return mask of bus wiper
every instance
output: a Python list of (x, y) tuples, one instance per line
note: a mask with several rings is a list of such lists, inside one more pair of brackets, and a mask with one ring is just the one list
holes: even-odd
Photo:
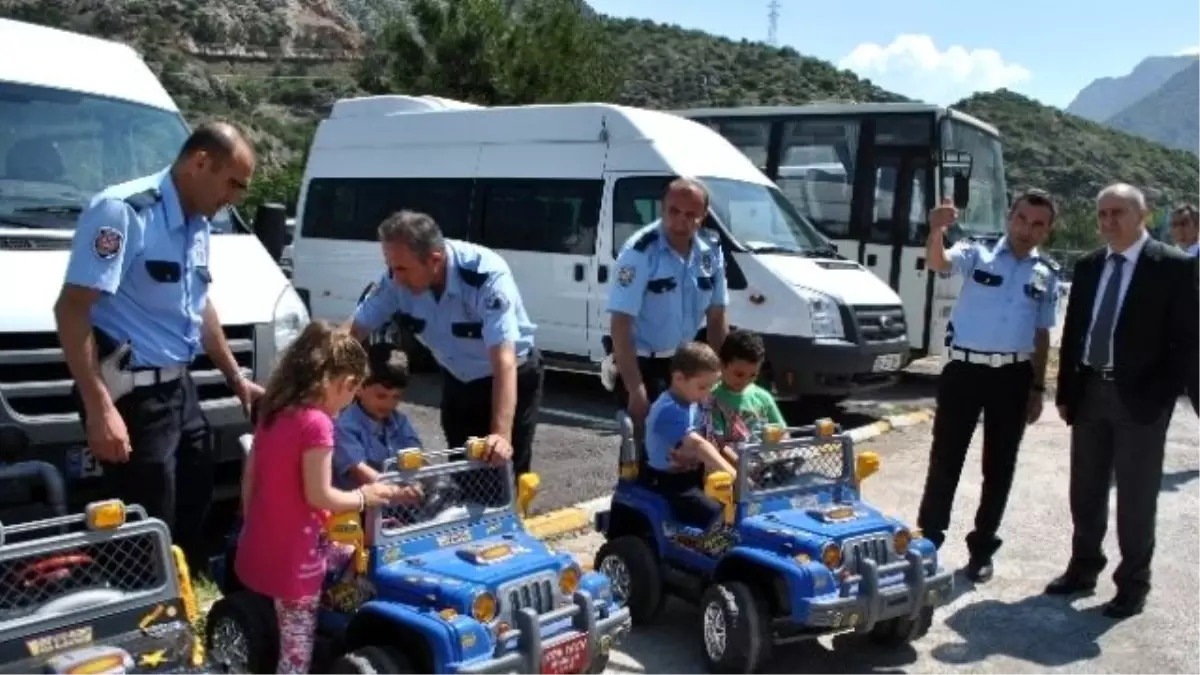
[(70, 204), (54, 205), (18, 208), (13, 211), (16, 213), (27, 213), (57, 215), (78, 215), (84, 210), (82, 206)]
[(776, 245), (749, 245), (748, 248), (754, 253), (774, 253), (797, 254), (804, 254), (808, 250), (798, 247), (788, 247)]

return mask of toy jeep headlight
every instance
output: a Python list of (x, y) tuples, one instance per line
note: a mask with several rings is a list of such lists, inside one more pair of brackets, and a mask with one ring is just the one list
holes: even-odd
[(561, 592), (566, 596), (571, 596), (579, 586), (581, 571), (578, 566), (572, 564), (564, 568), (559, 575), (559, 587)]
[(467, 440), (465, 446), (466, 454), (469, 459), (479, 461), (483, 459), (485, 451), (487, 447), (487, 442), (485, 438), (476, 437), (472, 437)]
[(420, 450), (416, 448), (408, 448), (400, 451), (397, 455), (397, 465), (400, 470), (410, 471), (420, 469), (423, 463), (422, 455)]
[(907, 554), (912, 538), (911, 534), (906, 528), (900, 527), (893, 535), (893, 548), (897, 555), (902, 556)]
[(105, 530), (114, 529), (124, 524), (126, 519), (126, 511), (124, 503), (119, 500), (108, 500), (90, 503), (86, 508), (86, 521), (89, 528), (95, 530)]
[(821, 560), (824, 565), (831, 570), (836, 570), (842, 565), (842, 552), (840, 547), (834, 542), (828, 542), (821, 548)]
[(487, 591), (481, 591), (476, 594), (472, 600), (470, 608), (471, 614), (473, 618), (481, 623), (488, 623), (496, 617), (497, 603), (495, 596)]

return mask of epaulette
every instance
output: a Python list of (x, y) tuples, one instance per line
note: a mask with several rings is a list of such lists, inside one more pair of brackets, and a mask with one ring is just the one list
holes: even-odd
[(162, 200), (162, 194), (158, 188), (150, 188), (141, 192), (125, 197), (124, 201), (139, 213), (153, 206)]
[(633, 245), (633, 249), (639, 252), (645, 252), (647, 248), (658, 240), (660, 236), (660, 232), (658, 228), (655, 228), (650, 231), (642, 235)]
[(473, 270), (469, 270), (460, 266), (457, 269), (459, 275), (463, 282), (469, 286), (476, 288), (480, 288), (489, 278), (490, 274)]

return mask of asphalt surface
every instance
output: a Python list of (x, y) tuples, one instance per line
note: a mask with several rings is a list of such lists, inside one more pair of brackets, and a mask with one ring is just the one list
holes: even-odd
[[(616, 478), (619, 438), (615, 421), (616, 405), (613, 395), (602, 387), (598, 377), (551, 372), (546, 375), (545, 393), (534, 447), (533, 470), (541, 476), (541, 491), (534, 505), (534, 512), (544, 512), (610, 493)], [(791, 425), (809, 423), (818, 416), (829, 416), (848, 428), (870, 423), (880, 416), (932, 404), (932, 380), (913, 377), (894, 387), (869, 393), (836, 406), (814, 407), (783, 403), (780, 408)], [(418, 375), (411, 384), (401, 408), (410, 417), (426, 447), (444, 446), (438, 407), (441, 395), (440, 377), (436, 375)]]
[[(1067, 497), (1068, 431), (1049, 404), (1042, 419), (1028, 430), (1022, 449), (1015, 483), (1001, 535), (1006, 541), (996, 557), (996, 577), (977, 587), (956, 574), (954, 600), (937, 611), (930, 634), (910, 646), (889, 651), (853, 634), (778, 649), (765, 671), (791, 673), (883, 672), (1063, 673), (1195, 673), (1200, 653), (1197, 628), (1200, 573), (1196, 559), (1200, 543), (1197, 514), (1200, 509), (1200, 427), (1189, 405), (1178, 406), (1170, 430), (1158, 515), (1158, 548), (1153, 567), (1154, 588), (1144, 614), (1121, 622), (1105, 619), (1099, 609), (1116, 591), (1106, 575), (1094, 596), (1069, 600), (1043, 596), (1044, 585), (1063, 570), (1069, 554), (1071, 527)], [(674, 601), (656, 626), (635, 629), (614, 655), (608, 672), (684, 673), (703, 672), (698, 613), (693, 607)], [(894, 431), (869, 443), (882, 456), (881, 470), (863, 485), (867, 497), (875, 505), (911, 523), (915, 521), (927, 465), (930, 426), (925, 424)], [(942, 565), (957, 571), (968, 562), (963, 539), (971, 527), (980, 489), (980, 432), (976, 434), (955, 501), (955, 519), (942, 552)], [(555, 543), (589, 562), (602, 540), (591, 533)], [(1115, 492), (1106, 547), (1111, 572), (1120, 558), (1115, 539)]]

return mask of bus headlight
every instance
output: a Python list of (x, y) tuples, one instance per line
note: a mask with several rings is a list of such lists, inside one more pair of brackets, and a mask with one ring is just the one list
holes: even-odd
[(803, 287), (797, 287), (797, 292), (807, 302), (812, 322), (813, 338), (844, 338), (844, 329), (838, 306), (835, 300), (829, 295)]
[(292, 286), (287, 285), (276, 303), (273, 314), (274, 345), (276, 358), (294, 342), (301, 332), (311, 321), (307, 310)]

